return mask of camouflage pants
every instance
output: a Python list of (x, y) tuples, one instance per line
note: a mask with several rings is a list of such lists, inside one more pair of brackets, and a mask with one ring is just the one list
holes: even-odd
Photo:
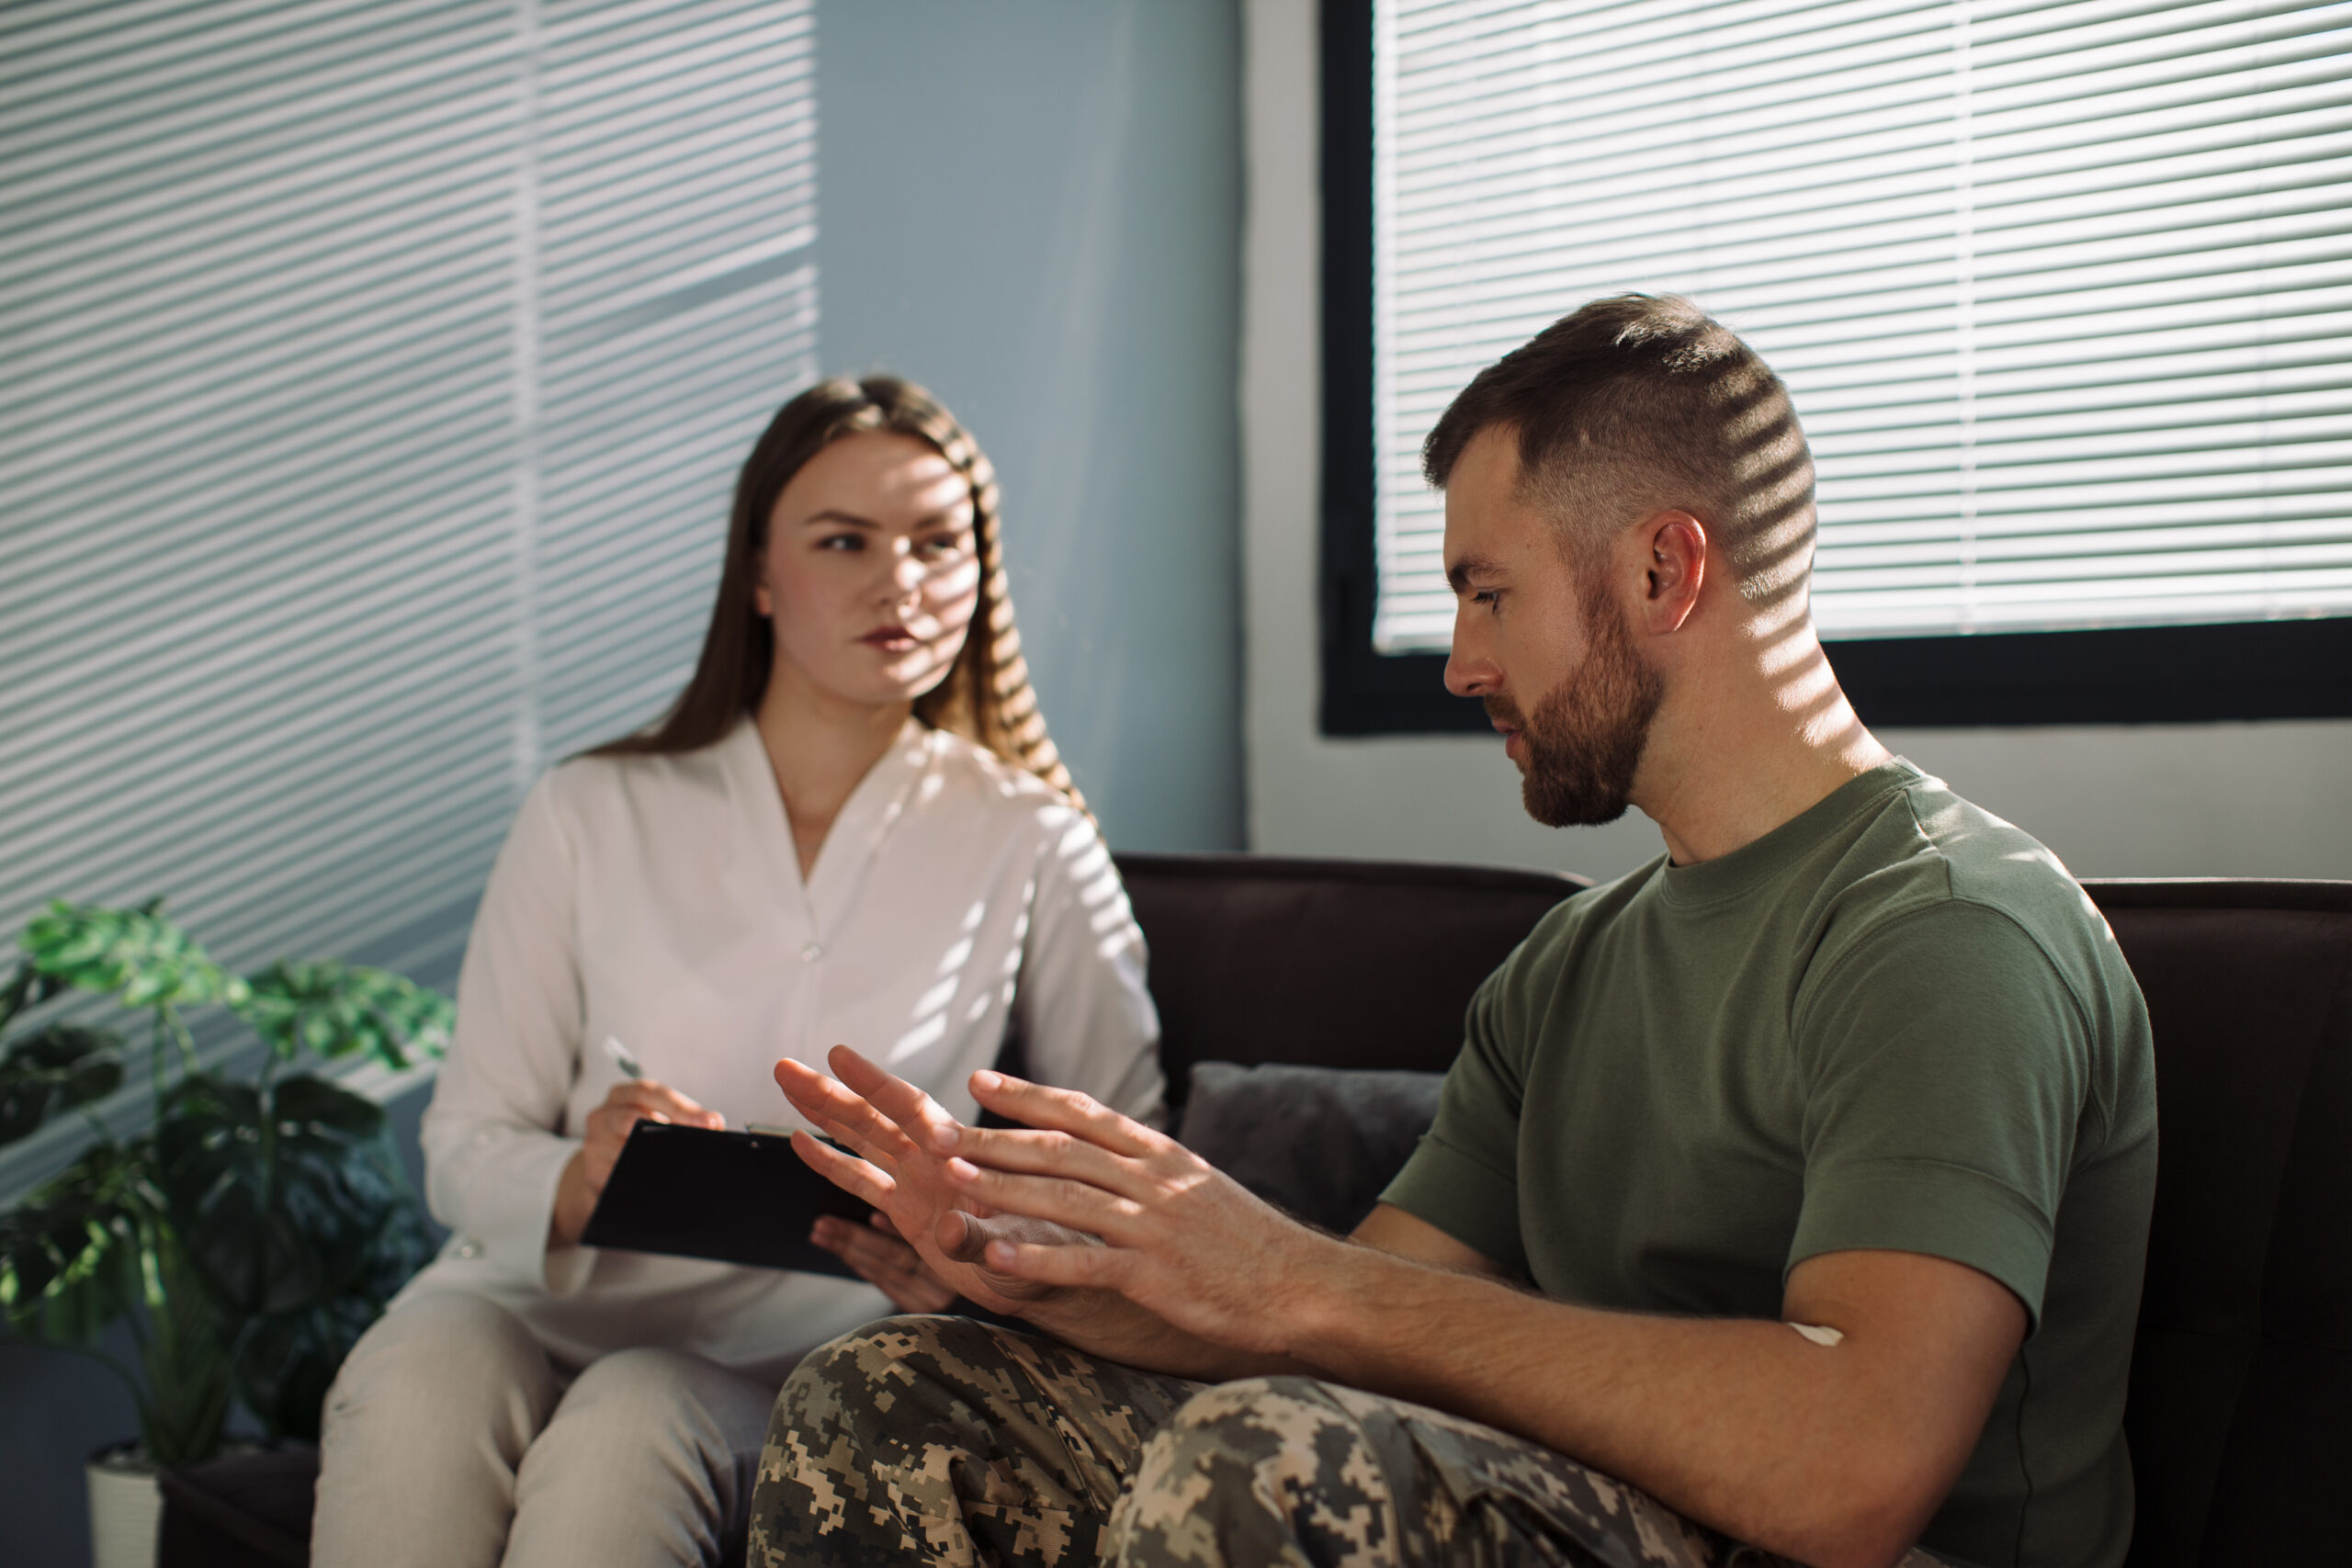
[[(931, 1562), (960, 1568), (1068, 1568), (1080, 1564), (1404, 1568), (1440, 1564), (1558, 1564), (1579, 1568), (1761, 1568), (1781, 1561), (1693, 1526), (1639, 1492), (1532, 1443), (1437, 1411), (1299, 1377), (1204, 1385), (1102, 1362), (1062, 1346), (956, 1317), (900, 1317), (875, 1324), (814, 1351), (786, 1382), (770, 1426), (753, 1496), (750, 1568)], [(1905, 1568), (1933, 1564), (1915, 1552)]]

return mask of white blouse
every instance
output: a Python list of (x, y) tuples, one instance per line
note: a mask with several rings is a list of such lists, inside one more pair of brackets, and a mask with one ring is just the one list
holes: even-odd
[(602, 1047), (614, 1035), (650, 1076), (724, 1115), (729, 1126), (803, 1124), (772, 1080), (773, 1061), (786, 1055), (821, 1068), (832, 1044), (848, 1043), (969, 1120), (968, 1072), (991, 1064), (1017, 1015), (1031, 1074), (1156, 1122), (1164, 1090), (1142, 938), (1104, 845), (1090, 822), (1040, 781), (964, 739), (911, 721), (844, 803), (804, 885), (778, 786), (757, 728), (747, 721), (713, 748), (677, 756), (574, 759), (545, 776), (527, 796), (485, 888), (460, 976), (455, 1037), (422, 1127), (430, 1209), (455, 1234), (404, 1293), (470, 1290), (514, 1311), (557, 1359), (575, 1364), (630, 1345), (663, 1345), (777, 1383), (813, 1346), (895, 1308), (864, 1282), (691, 1259), (548, 1244), (554, 1194), (585, 1118), (625, 1074)]

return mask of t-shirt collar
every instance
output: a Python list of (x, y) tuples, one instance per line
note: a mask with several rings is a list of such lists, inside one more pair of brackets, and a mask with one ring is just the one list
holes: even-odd
[(1770, 881), (1860, 817), (1874, 809), (1888, 795), (1910, 787), (1927, 776), (1906, 759), (1896, 757), (1848, 781), (1804, 811), (1752, 841), (1726, 854), (1686, 867), (1661, 861), (1657, 886), (1668, 902), (1679, 906), (1708, 904), (1737, 897)]

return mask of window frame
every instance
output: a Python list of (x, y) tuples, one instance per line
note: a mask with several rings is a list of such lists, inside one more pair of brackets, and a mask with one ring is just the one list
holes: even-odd
[[(1963, 633), (1826, 642), (1838, 679), (1863, 720), (1875, 726), (1939, 728), (2208, 722), (2352, 717), (2352, 615), (2258, 621), (2023, 633)], [(1373, 415), (1373, 17), (1368, 0), (1320, 0), (1320, 172), (1323, 451), (1319, 583), (1322, 667), (1320, 732), (1330, 736), (1477, 733), (1490, 728), (1481, 705), (1445, 692), (1442, 653), (1381, 654), (1372, 641), (1378, 577), (1374, 547), (1375, 464)]]

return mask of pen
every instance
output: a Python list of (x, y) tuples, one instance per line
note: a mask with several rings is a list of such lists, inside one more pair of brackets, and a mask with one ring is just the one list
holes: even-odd
[(626, 1077), (632, 1079), (643, 1079), (647, 1076), (644, 1070), (616, 1036), (608, 1033), (604, 1040), (604, 1048), (606, 1054)]

